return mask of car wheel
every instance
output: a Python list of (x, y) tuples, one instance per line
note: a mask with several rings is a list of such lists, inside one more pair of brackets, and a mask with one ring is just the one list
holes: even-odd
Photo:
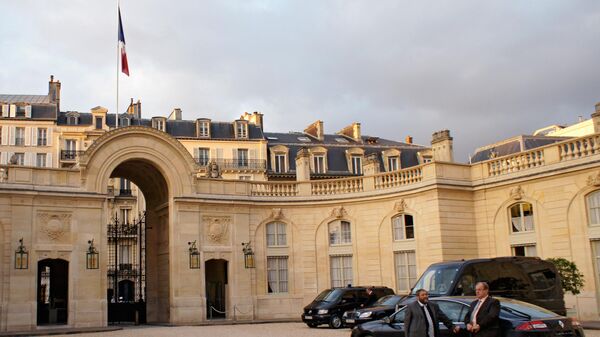
[(342, 327), (343, 323), (340, 316), (338, 315), (333, 315), (330, 320), (329, 325), (331, 328), (338, 329)]
[(306, 323), (308, 327), (313, 328), (317, 327), (317, 324), (313, 323)]

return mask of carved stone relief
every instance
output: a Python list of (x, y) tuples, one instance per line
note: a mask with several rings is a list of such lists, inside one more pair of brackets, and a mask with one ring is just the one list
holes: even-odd
[(587, 183), (587, 185), (592, 187), (596, 187), (600, 186), (600, 170), (597, 174), (588, 176)]
[(394, 210), (398, 213), (404, 213), (405, 209), (406, 209), (407, 205), (404, 199), (400, 199), (402, 200), (396, 202), (394, 206)]
[(271, 214), (270, 218), (274, 219), (275, 220), (280, 220), (284, 218), (284, 216), (281, 208), (273, 208)]
[(225, 244), (229, 242), (229, 229), (231, 221), (231, 217), (227, 216), (204, 216), (203, 218), (204, 232), (206, 240), (205, 241), (210, 244)]
[(347, 217), (347, 212), (343, 206), (339, 206), (341, 207), (334, 208), (331, 212), (331, 216), (339, 219)]
[(510, 197), (514, 200), (520, 200), (522, 199), (524, 195), (524, 191), (521, 187), (520, 185), (516, 187), (511, 189), (510, 192)]
[(54, 241), (60, 241), (65, 235), (71, 231), (71, 219), (72, 215), (70, 213), (58, 212), (40, 212), (36, 215), (38, 216), (39, 229), (49, 240)]

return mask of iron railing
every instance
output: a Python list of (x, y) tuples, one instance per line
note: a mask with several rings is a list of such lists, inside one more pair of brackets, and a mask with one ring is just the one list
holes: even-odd
[(234, 169), (245, 170), (243, 169), (260, 170), (266, 170), (266, 160), (254, 159), (218, 159), (194, 158), (197, 164), (202, 167), (208, 167), (213, 161), (217, 164), (221, 170)]
[(70, 150), (61, 150), (61, 154), (60, 159), (63, 161), (73, 161), (77, 159), (84, 151)]

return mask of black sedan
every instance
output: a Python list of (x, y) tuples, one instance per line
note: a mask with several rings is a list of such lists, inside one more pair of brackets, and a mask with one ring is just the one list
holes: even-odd
[(344, 325), (351, 328), (356, 325), (375, 320), (378, 320), (390, 315), (397, 311), (400, 307), (400, 302), (407, 296), (399, 295), (387, 295), (377, 300), (372, 306), (364, 308), (348, 311), (343, 314), (342, 319)]
[[(584, 331), (577, 320), (564, 317), (540, 307), (525, 302), (497, 297), (501, 302), (500, 323), (502, 336), (511, 337), (523, 337), (527, 336), (546, 337), (563, 336), (584, 337)], [(385, 317), (384, 319), (365, 323), (354, 327), (351, 334), (352, 337), (365, 337), (404, 336), (404, 307), (390, 316)], [(441, 310), (457, 325), (461, 327), (459, 334), (454, 334), (440, 323), (440, 336), (455, 336), (464, 337), (468, 336), (463, 322), (469, 308), (469, 304), (476, 298), (472, 297), (437, 297), (429, 300), (438, 304)]]

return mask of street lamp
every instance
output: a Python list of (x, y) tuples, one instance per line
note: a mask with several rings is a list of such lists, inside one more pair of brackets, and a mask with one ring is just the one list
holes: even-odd
[(94, 246), (94, 239), (88, 241), (89, 246), (86, 255), (86, 269), (99, 269), (99, 254), (97, 250)]
[(22, 237), (19, 241), (19, 246), (15, 253), (14, 265), (15, 269), (28, 269), (28, 256), (29, 254), (23, 244), (23, 239)]
[(200, 254), (196, 246), (196, 240), (192, 242), (188, 242), (189, 248), (189, 268), (192, 269), (200, 269)]
[(250, 241), (246, 243), (242, 242), (244, 258), (245, 268), (255, 268), (254, 255), (254, 253), (250, 245), (251, 243)]

